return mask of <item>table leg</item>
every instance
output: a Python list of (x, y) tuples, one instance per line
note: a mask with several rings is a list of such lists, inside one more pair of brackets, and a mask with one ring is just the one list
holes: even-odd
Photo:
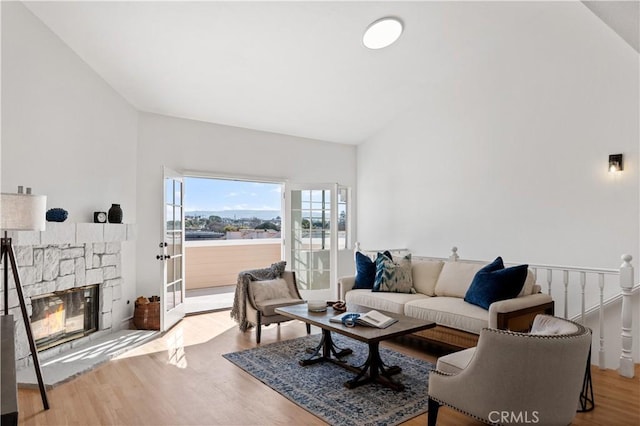
[(390, 378), (394, 375), (398, 374), (403, 370), (398, 366), (387, 366), (381, 359), (379, 348), (379, 342), (370, 342), (367, 360), (360, 366), (355, 366), (348, 364), (340, 358), (353, 353), (352, 349), (338, 347), (333, 341), (330, 330), (322, 329), (322, 337), (318, 345), (314, 348), (307, 348), (306, 351), (310, 356), (299, 361), (300, 365), (305, 366), (327, 361), (331, 362), (351, 371), (357, 373), (356, 377), (344, 383), (345, 387), (352, 389), (367, 383), (378, 383), (397, 391), (402, 391), (405, 387), (401, 383), (395, 382)]
[(339, 359), (354, 352), (350, 348), (339, 348), (333, 341), (330, 331), (323, 329), (321, 341), (319, 343), (315, 348), (308, 348), (305, 352), (312, 354), (307, 358), (299, 361), (299, 364), (303, 366), (310, 365), (320, 362), (326, 361), (335, 362), (345, 362)]
[(381, 384), (397, 391), (403, 391), (405, 386), (400, 383), (392, 381), (390, 377), (403, 371), (399, 366), (386, 366), (381, 358), (379, 350), (379, 342), (369, 342), (369, 353), (366, 361), (359, 369), (359, 373), (355, 378), (345, 382), (344, 386), (350, 389), (355, 388), (364, 384), (373, 382)]

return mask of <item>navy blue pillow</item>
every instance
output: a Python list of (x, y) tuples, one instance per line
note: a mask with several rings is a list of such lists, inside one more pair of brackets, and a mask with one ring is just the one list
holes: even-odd
[(504, 265), (503, 260), (499, 255), (494, 261), (486, 265), (481, 269), (480, 268), (479, 272), (490, 272), (498, 270), (504, 269)]
[(355, 283), (353, 289), (372, 289), (374, 283), (376, 271), (376, 267), (374, 262), (367, 256), (357, 251), (355, 255), (356, 267), (356, 272)]
[(528, 273), (528, 265), (520, 265), (508, 268), (505, 268), (501, 257), (499, 257), (491, 263), (487, 265), (477, 272), (470, 286), (465, 295), (464, 300), (469, 303), (476, 305), (488, 310), (490, 305), (494, 302), (513, 298), (517, 297), (522, 289)]
[[(372, 289), (374, 285), (376, 273), (376, 264), (367, 256), (357, 251), (355, 255), (356, 267), (356, 272), (355, 283), (353, 289)], [(391, 253), (385, 250), (384, 254), (391, 258)]]

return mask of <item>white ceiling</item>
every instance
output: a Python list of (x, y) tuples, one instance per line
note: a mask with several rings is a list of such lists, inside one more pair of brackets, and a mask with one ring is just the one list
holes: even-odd
[(640, 2), (637, 0), (613, 1), (600, 1), (583, 1), (582, 3), (607, 24), (627, 42), (636, 52), (640, 51)]
[[(534, 39), (540, 29), (515, 24), (512, 16), (533, 11), (539, 22), (557, 25), (558, 16), (549, 3), (531, 2), (296, 2), (142, 2), (25, 2), (26, 6), (129, 102), (142, 111), (335, 142), (357, 144), (370, 138), (396, 116), (435, 91), (439, 81), (449, 78), (463, 68), (487, 62), (483, 56), (495, 46), (520, 37)], [(399, 16), (405, 23), (405, 31), (397, 43), (388, 48), (374, 51), (363, 48), (361, 41), (362, 33), (371, 22), (387, 15)], [(563, 5), (563, 20), (568, 7), (580, 19), (585, 19), (585, 6), (579, 2)]]

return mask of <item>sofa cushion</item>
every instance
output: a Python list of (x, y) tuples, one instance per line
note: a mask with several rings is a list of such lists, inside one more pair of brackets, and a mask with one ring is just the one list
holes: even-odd
[(416, 300), (429, 298), (428, 296), (417, 293), (415, 294), (403, 293), (373, 292), (369, 290), (352, 290), (346, 293), (345, 300), (347, 305), (347, 309), (354, 305), (358, 305), (368, 308), (396, 313), (403, 314), (405, 303)]
[(430, 296), (435, 296), (435, 288), (438, 277), (443, 267), (444, 261), (429, 260), (423, 261), (413, 262), (412, 267), (412, 274), (413, 286), (417, 292)]
[(445, 262), (436, 283), (435, 290), (436, 296), (444, 296), (464, 298), (465, 295), (475, 275), (483, 266), (482, 264), (455, 261), (453, 262)]
[(412, 317), (436, 322), (440, 326), (444, 326), (457, 329), (479, 335), (482, 328), (488, 327), (488, 312), (482, 308), (465, 302), (462, 298), (454, 297), (442, 297), (428, 297), (416, 300), (408, 301), (405, 305), (405, 310), (404, 314)]
[(376, 261), (376, 274), (372, 292), (386, 292), (409, 293), (416, 293), (413, 288), (411, 266), (411, 254), (409, 253), (397, 261), (395, 261), (389, 256), (383, 253), (378, 253)]
[(488, 310), (492, 303), (497, 301), (515, 298), (519, 294), (523, 287), (527, 275), (528, 265), (520, 265), (508, 268), (505, 268), (501, 257), (498, 258), (478, 271), (464, 297), (465, 301)]

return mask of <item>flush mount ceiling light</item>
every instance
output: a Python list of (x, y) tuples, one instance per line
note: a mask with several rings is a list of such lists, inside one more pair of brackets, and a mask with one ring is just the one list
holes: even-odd
[(395, 42), (401, 36), (403, 29), (403, 24), (398, 18), (390, 17), (386, 17), (376, 21), (369, 25), (364, 34), (363, 39), (363, 44), (370, 49), (380, 49), (388, 46)]

